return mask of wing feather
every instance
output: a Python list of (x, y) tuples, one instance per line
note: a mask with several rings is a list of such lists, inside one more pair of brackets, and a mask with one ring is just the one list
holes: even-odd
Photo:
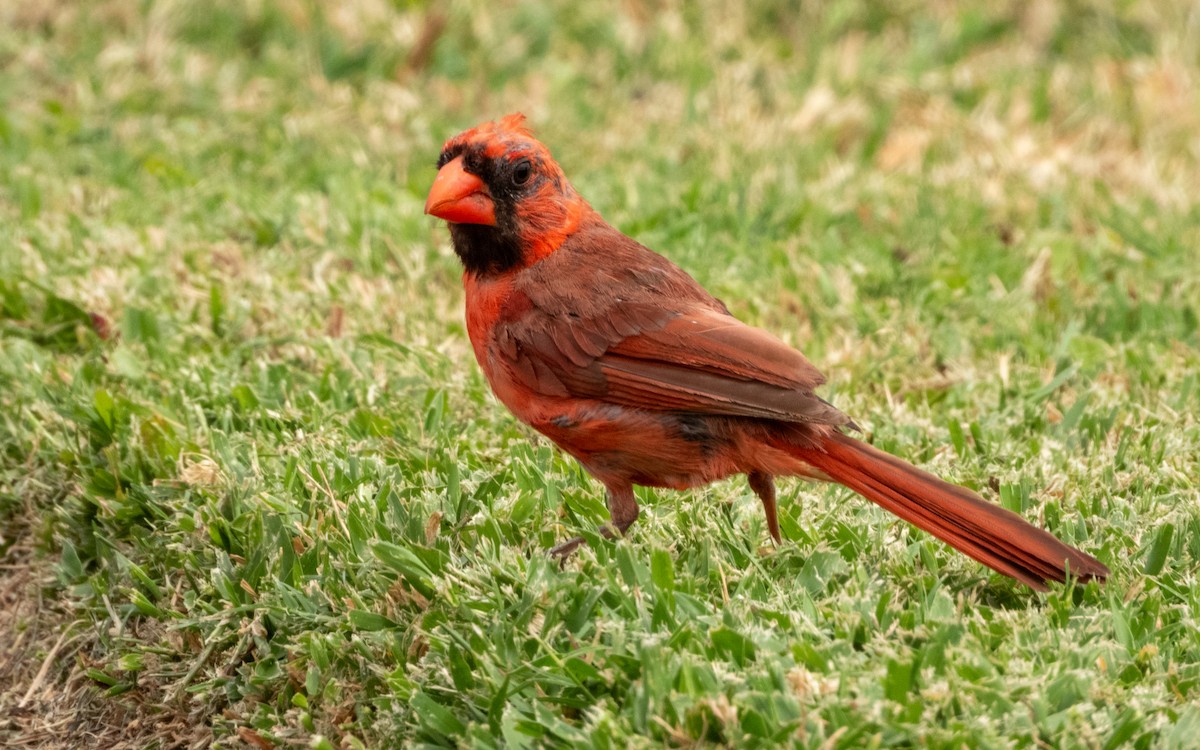
[(523, 272), (516, 290), (530, 301), (514, 317), (498, 323), (491, 352), (524, 387), (545, 395), (589, 398), (641, 409), (701, 413), (853, 426), (851, 419), (813, 393), (825, 378), (801, 353), (765, 331), (741, 323), (682, 270), (603, 223), (580, 230), (557, 251)]

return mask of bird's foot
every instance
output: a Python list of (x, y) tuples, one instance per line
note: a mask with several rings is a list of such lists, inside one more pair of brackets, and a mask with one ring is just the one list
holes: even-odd
[[(552, 557), (558, 558), (561, 564), (581, 546), (587, 543), (587, 539), (582, 536), (576, 536), (552, 548), (549, 553)], [(612, 540), (622, 537), (623, 533), (606, 524), (598, 529), (600, 535), (606, 539)]]
[(576, 551), (581, 546), (586, 543), (586, 539), (581, 536), (577, 536), (566, 541), (552, 548), (549, 552), (550, 556), (558, 559), (562, 563)]

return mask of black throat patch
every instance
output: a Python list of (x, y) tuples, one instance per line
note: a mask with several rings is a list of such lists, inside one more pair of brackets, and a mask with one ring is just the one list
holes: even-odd
[(484, 225), (451, 223), (449, 226), (454, 250), (459, 257), (466, 271), (478, 275), (499, 274), (517, 267), (522, 261), (522, 250), (516, 237), (498, 227)]

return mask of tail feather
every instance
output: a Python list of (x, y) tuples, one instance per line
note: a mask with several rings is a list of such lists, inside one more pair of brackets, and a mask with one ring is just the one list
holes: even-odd
[(986, 501), (970, 490), (944, 481), (893, 456), (848, 436), (837, 433), (825, 439), (820, 447), (796, 450), (798, 457), (828, 476), (987, 566), (1039, 590), (1047, 590), (1047, 582), (1064, 582), (1069, 574), (1082, 580), (1107, 578), (1109, 569), (1094, 558), (1062, 542), (1049, 533), (1030, 524), (1016, 514)]

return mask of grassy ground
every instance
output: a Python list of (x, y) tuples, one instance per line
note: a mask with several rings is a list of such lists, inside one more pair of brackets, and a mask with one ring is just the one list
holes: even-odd
[[(677, 746), (1190, 747), (1200, 729), (1200, 517), (1197, 474), (1200, 400), (1200, 14), (1192, 2), (1027, 4), (824, 3), (784, 10), (771, 3), (624, 3), (615, 14), (597, 4), (317, 2), (17, 2), (0, 7), (0, 745), (120, 747)], [(757, 501), (740, 480), (689, 493), (643, 491), (647, 509), (628, 541), (592, 545), (559, 571), (543, 550), (605, 518), (601, 488), (505, 413), (489, 394), (464, 339), (458, 269), (444, 228), (420, 212), (441, 141), (472, 123), (523, 109), (584, 195), (616, 225), (688, 268), (738, 315), (799, 345), (831, 376), (827, 394), (882, 446), (979, 490), (1108, 562), (1112, 581), (1037, 595), (985, 570), (842, 489), (786, 483), (781, 501), (785, 545), (770, 547)]]

